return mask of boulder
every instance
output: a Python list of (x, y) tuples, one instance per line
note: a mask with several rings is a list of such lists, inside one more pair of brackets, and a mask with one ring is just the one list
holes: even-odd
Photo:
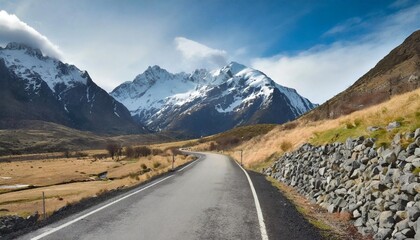
[(389, 229), (393, 227), (395, 223), (395, 221), (393, 217), (394, 215), (392, 211), (384, 211), (379, 214), (379, 227), (382, 228), (387, 228)]
[(396, 121), (389, 123), (387, 127), (386, 126), (387, 131), (392, 131), (392, 130), (401, 126), (401, 123), (400, 123)]

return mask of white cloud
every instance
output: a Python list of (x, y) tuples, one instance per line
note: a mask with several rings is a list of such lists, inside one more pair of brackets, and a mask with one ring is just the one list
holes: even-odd
[(57, 45), (55, 45), (46, 37), (24, 22), (19, 19), (16, 15), (10, 14), (3, 10), (0, 10), (0, 44), (6, 44), (10, 42), (15, 42), (24, 43), (35, 48), (39, 48), (46, 55), (58, 58), (62, 58), (62, 54)]
[(282, 55), (269, 58), (254, 59), (252, 62), (253, 67), (262, 71), (272, 78), (280, 84), (297, 89), (300, 94), (317, 103), (322, 103), (348, 87), (377, 63), (389, 50), (391, 46), (376, 46), (373, 44), (368, 43), (359, 45), (344, 45), (338, 44), (322, 48), (312, 49), (293, 56)]
[[(373, 67), (382, 58), (405, 39), (409, 34), (418, 29), (418, 22), (420, 22), (420, 5), (416, 5), (399, 11), (392, 15), (371, 20), (380, 23), (371, 25), (370, 33), (362, 36), (357, 40), (351, 42), (339, 41), (327, 46), (317, 46), (307, 50), (294, 54), (284, 55), (278, 55), (267, 58), (258, 58), (251, 60), (251, 66), (264, 72), (274, 80), (280, 84), (297, 89), (302, 95), (317, 103), (322, 103), (344, 90), (351, 85), (360, 77)], [(358, 21), (350, 20), (341, 25), (337, 25), (325, 34), (331, 34), (348, 31), (347, 27), (354, 27)]]
[(190, 67), (187, 68), (206, 68), (210, 69), (219, 67), (223, 66), (227, 64), (227, 54), (225, 50), (214, 49), (202, 44), (192, 40), (182, 37), (175, 37), (174, 41), (176, 45), (176, 49), (181, 53), (183, 57), (184, 63)]
[(362, 19), (358, 17), (355, 17), (348, 19), (342, 23), (338, 24), (329, 30), (324, 34), (324, 36), (333, 35), (339, 33), (345, 32), (349, 30), (353, 27), (356, 26), (361, 23)]

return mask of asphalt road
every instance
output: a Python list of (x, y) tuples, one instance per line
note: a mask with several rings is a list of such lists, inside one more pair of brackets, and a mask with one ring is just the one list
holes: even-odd
[[(261, 175), (254, 173), (250, 173), (253, 184), (256, 188), (255, 192), (259, 201), (255, 201), (248, 179), (244, 172), (236, 163), (225, 156), (211, 153), (206, 153), (193, 163), (171, 174), (155, 180), (118, 197), (112, 198), (100, 205), (93, 207), (21, 237), (21, 239), (150, 239), (257, 239), (321, 239), (319, 233), (299, 215), (291, 204)], [(268, 234), (268, 238), (264, 238), (265, 230)], [(257, 207), (261, 202), (261, 208)]]

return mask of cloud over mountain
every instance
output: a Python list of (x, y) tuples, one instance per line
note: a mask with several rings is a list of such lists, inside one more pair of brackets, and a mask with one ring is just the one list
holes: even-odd
[(62, 57), (62, 53), (57, 45), (53, 44), (49, 39), (27, 24), (19, 19), (16, 15), (10, 14), (4, 10), (0, 10), (0, 44), (6, 44), (10, 42), (15, 42), (24, 43), (32, 47), (41, 49), (43, 53), (49, 56), (61, 59)]
[(211, 48), (205, 45), (192, 40), (188, 39), (184, 37), (175, 37), (174, 41), (176, 45), (176, 49), (181, 53), (183, 57), (185, 62), (189, 65), (193, 64), (197, 67), (204, 68), (204, 67), (209, 68), (215, 68), (220, 67), (226, 65), (228, 60), (226, 51), (222, 50), (216, 49)]

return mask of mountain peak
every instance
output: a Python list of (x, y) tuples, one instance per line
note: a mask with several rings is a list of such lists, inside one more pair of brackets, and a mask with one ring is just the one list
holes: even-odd
[(234, 75), (247, 68), (245, 65), (232, 61), (233, 62), (231, 62), (226, 66), (222, 69), (229, 69), (232, 73)]
[(30, 54), (35, 56), (42, 57), (43, 55), (40, 49), (36, 48), (34, 48), (24, 43), (12, 42), (6, 45), (5, 49), (10, 50), (25, 50)]

